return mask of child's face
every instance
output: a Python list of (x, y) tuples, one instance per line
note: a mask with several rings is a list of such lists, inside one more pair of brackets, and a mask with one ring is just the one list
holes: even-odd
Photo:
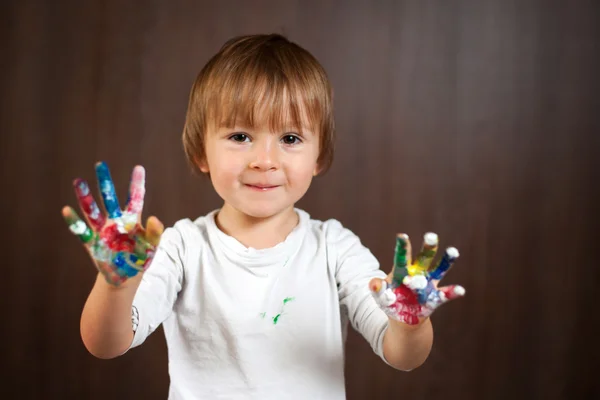
[(246, 215), (257, 218), (267, 218), (290, 210), (294, 205), (307, 191), (313, 178), (318, 172), (317, 160), (319, 155), (319, 134), (308, 128), (309, 124), (305, 123), (301, 134), (297, 128), (292, 126), (277, 132), (272, 132), (267, 122), (269, 118), (259, 118), (254, 128), (237, 125), (233, 128), (219, 127), (210, 128), (205, 136), (205, 148), (206, 160), (199, 162), (200, 170), (205, 173), (209, 172), (214, 188), (225, 203)]

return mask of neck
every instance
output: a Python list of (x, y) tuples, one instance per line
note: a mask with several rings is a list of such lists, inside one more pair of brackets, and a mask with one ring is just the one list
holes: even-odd
[(292, 206), (275, 215), (267, 217), (255, 217), (245, 214), (225, 203), (215, 217), (215, 221), (219, 229), (228, 235), (233, 237), (245, 246), (260, 249), (271, 248), (284, 241), (299, 222), (299, 218)]

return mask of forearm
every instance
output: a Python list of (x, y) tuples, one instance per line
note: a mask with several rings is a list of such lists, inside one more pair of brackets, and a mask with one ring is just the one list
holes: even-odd
[(429, 355), (433, 342), (433, 329), (430, 319), (426, 318), (417, 325), (410, 325), (390, 319), (388, 328), (384, 336), (383, 343), (383, 348), (384, 356), (388, 363), (397, 369), (407, 371), (418, 367), (423, 364)]
[(142, 273), (128, 280), (120, 287), (115, 287), (108, 284), (100, 273), (86, 302), (81, 316), (80, 329), (83, 342), (88, 351), (96, 357), (105, 359), (117, 357), (126, 351), (133, 339), (133, 333), (131, 319), (131, 314), (133, 299), (140, 283)]

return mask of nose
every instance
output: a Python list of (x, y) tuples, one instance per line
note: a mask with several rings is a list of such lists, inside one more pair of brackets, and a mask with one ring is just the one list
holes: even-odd
[(262, 171), (274, 170), (279, 168), (279, 158), (277, 144), (270, 140), (264, 140), (260, 142), (256, 142), (253, 148), (253, 152), (251, 161), (249, 165), (251, 169)]

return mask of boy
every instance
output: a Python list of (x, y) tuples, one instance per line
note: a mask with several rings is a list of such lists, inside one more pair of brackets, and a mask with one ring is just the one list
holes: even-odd
[(344, 344), (348, 320), (385, 362), (400, 370), (411, 370), (424, 362), (432, 346), (432, 328), (428, 316), (438, 305), (465, 292), (459, 287), (437, 289), (436, 284), (458, 254), (447, 253), (434, 274), (426, 272), (437, 247), (437, 237), (430, 237), (414, 265), (410, 261), (410, 244), (406, 235), (399, 235), (394, 274), (386, 279), (376, 259), (354, 234), (335, 220), (317, 221), (293, 205), (306, 193), (314, 176), (327, 170), (332, 161), (334, 128), (331, 87), (322, 66), (307, 51), (278, 35), (255, 35), (236, 38), (226, 43), (201, 71), (192, 89), (183, 136), (184, 149), (191, 166), (209, 176), (216, 191), (223, 200), (223, 207), (193, 221), (184, 219), (162, 233), (162, 223), (150, 216), (145, 230), (140, 226), (145, 180), (143, 167), (134, 168), (127, 207), (121, 211), (107, 165), (101, 162), (95, 167), (108, 219), (101, 213), (84, 181), (75, 180), (76, 194), (90, 228), (67, 206), (62, 211), (73, 232), (83, 240), (100, 272), (81, 315), (81, 335), (86, 348), (98, 358), (113, 358), (138, 345), (162, 323), (169, 351), (170, 399), (230, 399), (245, 398), (344, 399)]

